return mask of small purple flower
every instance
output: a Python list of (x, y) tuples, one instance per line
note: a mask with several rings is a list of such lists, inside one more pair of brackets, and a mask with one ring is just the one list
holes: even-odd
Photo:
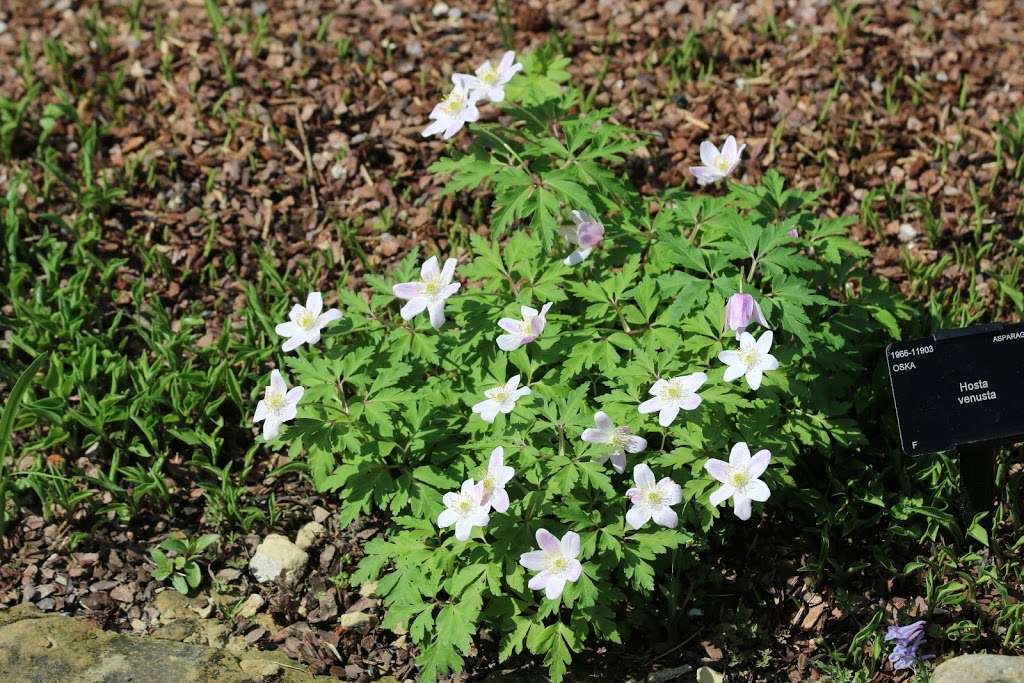
[(795, 228), (788, 230), (787, 235), (790, 236), (794, 238), (799, 238), (799, 231)]
[(769, 326), (756, 300), (748, 293), (736, 293), (729, 298), (725, 310), (725, 325), (727, 330), (735, 331), (738, 340), (748, 326), (755, 322), (766, 328)]
[(914, 668), (918, 662), (931, 656), (920, 657), (916, 652), (924, 641), (926, 623), (923, 619), (904, 626), (893, 625), (889, 627), (884, 638), (886, 641), (895, 640), (896, 644), (889, 656), (889, 661), (893, 663), (895, 670)]
[(569, 242), (579, 246), (569, 256), (564, 259), (564, 264), (572, 266), (581, 263), (602, 240), (604, 233), (604, 227), (601, 223), (585, 212), (574, 209), (570, 214), (574, 227), (564, 227), (560, 229), (562, 236)]

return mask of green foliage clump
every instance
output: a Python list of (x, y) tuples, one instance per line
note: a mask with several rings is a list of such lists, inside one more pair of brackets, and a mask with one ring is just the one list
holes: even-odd
[[(579, 91), (542, 85), (560, 82), (565, 63), (533, 59), (521, 80), (537, 87), (510, 90), (501, 124), (473, 124), (473, 145), (438, 162), (432, 169), (450, 176), (446, 192), (476, 189), (490, 198), (492, 237), (472, 236), (461, 290), (447, 301), (447, 324), (435, 332), (424, 317), (401, 320), (392, 284), (416, 279), (421, 254), (409, 254), (389, 279), (369, 275), (370, 296), (341, 290), (344, 318), (326, 329), (322, 343), (285, 359), (291, 382), (306, 387), (297, 418), (282, 435), (291, 456), (304, 456), (315, 486), (340, 497), (342, 524), (366, 514), (386, 514), (392, 522), (388, 537), (370, 541), (353, 583), (377, 579), (387, 610), (384, 627), (406, 629), (421, 649), (418, 661), (424, 681), (461, 669), (479, 627), (500, 635), (500, 660), (525, 651), (541, 656), (557, 681), (586, 640), (620, 643), (629, 631), (686, 613), (686, 596), (710, 577), (701, 559), (713, 534), (728, 535), (729, 524), (707, 498), (718, 484), (703, 469), (708, 458), (725, 459), (737, 440), (773, 454), (765, 479), (774, 494), (765, 506), (811, 517), (834, 508), (819, 483), (823, 463), (857, 457), (867, 440), (859, 409), (872, 399), (864, 368), (910, 312), (861, 269), (867, 252), (845, 236), (850, 219), (821, 217), (814, 193), (794, 190), (773, 170), (753, 187), (730, 182), (725, 191), (699, 194), (673, 187), (652, 198), (635, 192), (622, 170), (624, 158), (641, 146), (635, 134), (609, 121), (611, 110), (591, 109)], [(677, 528), (625, 526), (629, 477), (594, 461), (602, 452), (579, 438), (599, 409), (648, 440), (648, 450), (629, 458), (677, 481), (684, 491)], [(725, 302), (738, 291), (754, 295), (774, 330), (779, 369), (768, 373), (756, 392), (742, 381), (725, 383), (718, 353), (737, 347), (734, 333), (724, 331)], [(516, 474), (507, 486), (512, 506), (462, 543), (436, 525), (444, 494), (469, 478), (479, 481), (491, 450), (500, 445)], [(529, 589), (519, 555), (533, 549), (537, 529), (580, 534), (583, 574), (553, 601)], [(700, 371), (708, 374), (699, 408), (680, 415), (667, 429), (637, 410), (655, 380)], [(571, 249), (558, 235), (572, 210), (584, 210), (601, 220), (606, 230), (602, 243), (581, 265), (567, 266), (562, 259)], [(498, 319), (552, 301), (545, 330), (536, 341), (507, 353), (497, 348)], [(532, 392), (490, 425), (471, 411), (487, 390), (518, 374)]]

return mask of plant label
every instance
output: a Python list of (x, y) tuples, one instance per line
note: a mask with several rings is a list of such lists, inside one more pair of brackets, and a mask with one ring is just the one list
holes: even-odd
[(994, 441), (1007, 441), (1024, 435), (1024, 324), (992, 324), (935, 333), (930, 337), (890, 344), (886, 350), (886, 358), (894, 399), (902, 447), (909, 456), (952, 449), (969, 444)]

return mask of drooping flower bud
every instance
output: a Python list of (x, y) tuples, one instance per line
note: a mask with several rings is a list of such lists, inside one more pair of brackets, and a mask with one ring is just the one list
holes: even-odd
[(731, 296), (726, 304), (725, 315), (725, 325), (727, 329), (735, 332), (737, 339), (753, 321), (766, 328), (769, 326), (757, 302), (749, 293), (736, 293)]

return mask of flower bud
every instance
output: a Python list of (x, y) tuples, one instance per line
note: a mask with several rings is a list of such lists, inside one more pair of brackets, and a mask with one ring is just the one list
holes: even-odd
[(580, 246), (584, 248), (593, 248), (600, 242), (603, 236), (604, 230), (603, 226), (595, 221), (590, 222), (583, 222), (577, 226), (577, 234)]
[(726, 329), (736, 332), (737, 338), (754, 321), (767, 328), (768, 324), (757, 302), (749, 293), (736, 293), (730, 297), (726, 305), (725, 314), (725, 323)]

